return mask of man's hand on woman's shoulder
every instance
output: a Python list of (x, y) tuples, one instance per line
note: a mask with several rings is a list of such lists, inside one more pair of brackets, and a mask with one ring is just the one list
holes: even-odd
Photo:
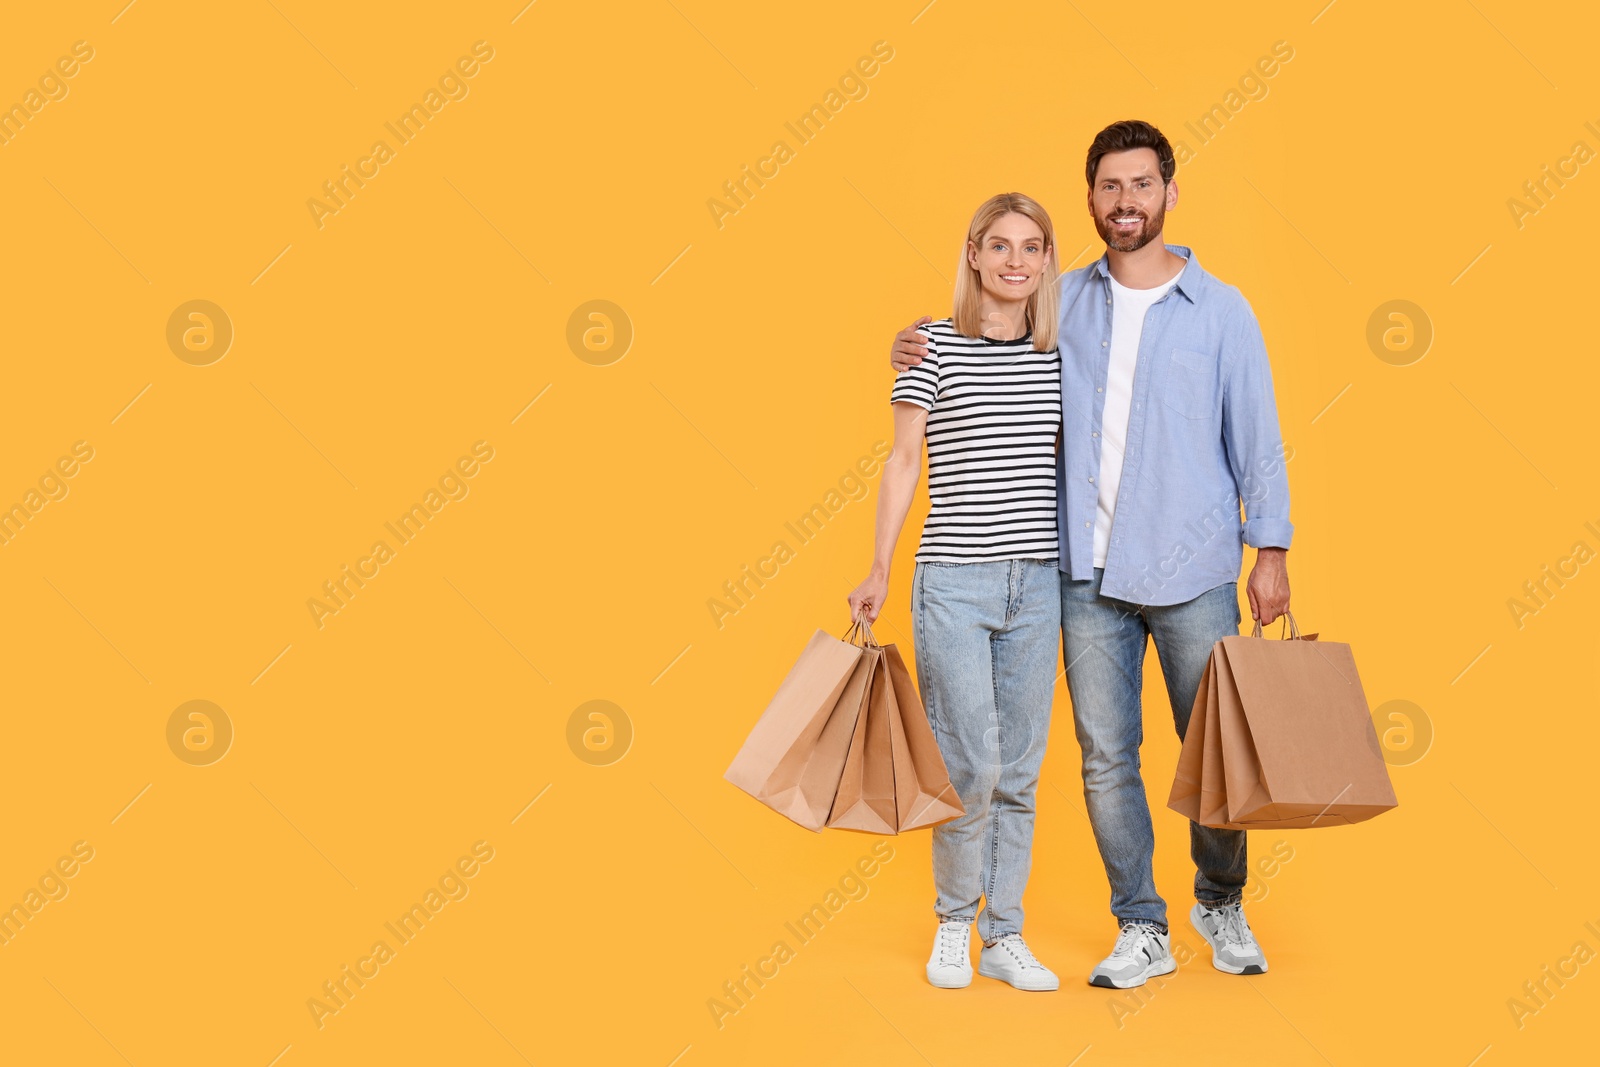
[(891, 365), (897, 373), (922, 362), (926, 352), (926, 339), (917, 331), (920, 327), (932, 321), (931, 317), (923, 316), (910, 326), (902, 330), (896, 335), (891, 354)]

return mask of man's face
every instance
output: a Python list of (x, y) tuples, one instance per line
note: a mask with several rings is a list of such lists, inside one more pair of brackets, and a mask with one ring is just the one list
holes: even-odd
[(1134, 252), (1161, 236), (1166, 212), (1177, 200), (1176, 182), (1162, 183), (1157, 152), (1147, 147), (1104, 155), (1099, 162), (1094, 183), (1088, 195), (1089, 208), (1097, 230), (1108, 247), (1119, 252)]

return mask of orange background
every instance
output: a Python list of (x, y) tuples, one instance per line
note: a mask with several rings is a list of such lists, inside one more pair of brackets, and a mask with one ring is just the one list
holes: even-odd
[[(1573, 548), (1599, 549), (1589, 258), (1600, 196), (1593, 10), (1575, 3), (1530, 13), (1503, 0), (1439, 4), (982, 5), (475, 2), (429, 6), (108, 2), (16, 10), (0, 40), (0, 102), (25, 106), (0, 145), (7, 227), (0, 505), (25, 508), (0, 549), (8, 707), (0, 902), (26, 909), (0, 948), (7, 1062), (125, 1063), (938, 1063), (1551, 1063), (1591, 1057), (1600, 973), (1587, 961), (1520, 1027), (1507, 1002), (1599, 936), (1600, 878), (1592, 847), (1597, 578)], [(905, 835), (817, 935), (720, 1028), (708, 1006), (880, 842), (792, 827), (721, 780), (727, 762), (811, 632), (846, 628), (845, 595), (867, 571), (876, 498), (845, 486), (826, 526), (720, 626), (707, 605), (890, 434), (890, 335), (920, 313), (945, 315), (965, 221), (985, 196), (1017, 188), (1052, 208), (1066, 263), (1098, 254), (1083, 202), (1082, 154), (1096, 129), (1127, 116), (1149, 118), (1189, 148), (1167, 234), (1252, 300), (1271, 352), (1294, 499), (1293, 608), (1304, 627), (1353, 645), (1402, 806), (1362, 827), (1280, 835), (1293, 858), (1255, 874), (1249, 911), (1272, 971), (1249, 981), (1218, 974), (1182, 916), (1190, 875), (1183, 821), (1163, 806), (1177, 752), (1156, 659), (1149, 660), (1146, 762), (1158, 833), (1157, 874), (1194, 961), (1138, 998), (1083, 984), (1115, 935), (1082, 800), (1064, 682), (1042, 788), (1027, 933), (1063, 988), (1027, 996), (983, 978), (959, 994), (928, 988), (921, 974), (932, 929), (928, 834)], [(908, 603), (918, 498), (878, 632), (910, 654)], [(791, 155), (732, 215), (707, 206), (781, 139)], [(382, 139), (392, 152), (332, 213), (307, 207)], [(335, 1013), (307, 1007), (348, 965), (372, 975)], [(1549, 565), (1571, 576), (1519, 619), (1508, 604)], [(433, 889), (438, 912), (404, 944), (386, 929)], [(803, 145), (785, 127), (838, 89), (836, 113)], [(437, 109), (405, 143), (386, 129), (435, 88)], [(338, 579), (348, 596), (320, 621), (307, 603)], [(385, 528), (418, 503), (428, 519), (407, 542)], [(1186, 129), (1216, 104), (1227, 118), (1203, 143)], [(1247, 78), (1280, 41), (1293, 54), (1267, 78)], [(840, 87), (878, 42), (893, 55)]]

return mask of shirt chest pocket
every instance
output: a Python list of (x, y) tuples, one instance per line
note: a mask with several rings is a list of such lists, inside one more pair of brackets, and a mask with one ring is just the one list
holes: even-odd
[(1166, 405), (1188, 419), (1212, 419), (1220, 412), (1220, 391), (1219, 370), (1215, 356), (1193, 350), (1175, 348), (1171, 350), (1163, 392), (1163, 399)]

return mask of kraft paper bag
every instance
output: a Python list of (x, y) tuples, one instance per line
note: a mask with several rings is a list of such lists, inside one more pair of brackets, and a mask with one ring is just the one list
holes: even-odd
[(832, 808), (858, 719), (864, 707), (872, 661), (863, 655), (864, 648), (818, 629), (803, 650), (724, 775), (728, 781), (809, 830), (820, 831)]
[(1217, 657), (1214, 650), (1204, 670), (1183, 742), (1168, 806), (1201, 825), (1230, 828), (1242, 828), (1228, 823), (1226, 778), (1222, 750)]
[[(1218, 736), (1212, 749), (1216, 763), (1214, 779), (1220, 779), (1220, 787), (1217, 791), (1219, 804), (1207, 813), (1213, 820), (1202, 824), (1235, 828), (1245, 828), (1229, 819), (1231, 813), (1242, 808), (1249, 798), (1265, 795), (1267, 787), (1235, 680), (1231, 676), (1224, 646), (1220, 641), (1214, 653), (1217, 662), (1215, 702)], [(1222, 747), (1222, 737), (1225, 733), (1228, 739), (1226, 754)]]
[(1202, 676), (1183, 743), (1168, 806), (1201, 825), (1229, 828), (1243, 828), (1227, 823), (1227, 792), (1222, 750), (1217, 657), (1214, 649)]
[[(1248, 829), (1246, 825), (1230, 822), (1228, 806), (1229, 782), (1234, 782), (1236, 795), (1243, 788), (1255, 789), (1261, 777), (1238, 704), (1237, 692), (1227, 674), (1220, 641), (1214, 648), (1203, 673), (1180, 754), (1179, 764), (1168, 806), (1201, 825), (1215, 828)], [(1230, 758), (1225, 762), (1222, 739), (1224, 718), (1228, 719), (1234, 739), (1228, 750)]]
[(805, 828), (817, 831), (827, 826), (886, 835), (930, 825), (964, 813), (899, 650), (893, 644), (880, 647), (863, 617), (839, 640), (819, 629), (792, 668), (725, 774), (729, 781)]
[(868, 647), (862, 653), (869, 677), (865, 710), (857, 719), (827, 826), (880, 834), (896, 834), (899, 826), (896, 801), (897, 784), (892, 731), (897, 716), (892, 701), (883, 647)]
[(931, 825), (964, 814), (907, 669), (895, 644), (865, 650), (875, 661), (866, 711), (858, 721), (828, 827), (882, 834), (894, 834)]
[(1227, 803), (1226, 769), (1222, 752), (1222, 692), (1224, 685), (1220, 670), (1208, 670), (1209, 680), (1205, 691), (1209, 710), (1202, 738), (1202, 767), (1200, 791), (1200, 815), (1197, 821), (1204, 825), (1223, 825), (1228, 818)]
[[(1229, 820), (1254, 827), (1322, 826), (1361, 822), (1398, 806), (1349, 644), (1305, 639), (1274, 642), (1236, 636), (1222, 642), (1239, 707), (1256, 767), (1256, 782), (1249, 783), (1249, 764), (1238, 795), (1229, 781)], [(1228, 766), (1229, 689), (1222, 689), (1224, 764)]]
[[(1397, 805), (1349, 645), (1316, 640), (1318, 635), (1300, 635), (1291, 615), (1292, 638), (1281, 641), (1262, 640), (1259, 624), (1251, 637), (1233, 636), (1217, 641), (1207, 668), (1208, 681), (1197, 698), (1217, 736), (1210, 745), (1211, 728), (1195, 729), (1193, 720), (1185, 740), (1185, 752), (1197, 737), (1200, 767), (1196, 821), (1206, 825), (1238, 829), (1315, 827), (1359, 823)], [(1175, 780), (1173, 800), (1182, 801), (1190, 787), (1186, 781)], [(1216, 806), (1216, 770), (1221, 770), (1225, 805)]]
[(964, 814), (965, 810), (951, 782), (920, 697), (914, 687), (907, 667), (896, 646), (891, 644), (883, 646), (892, 701), (897, 713), (891, 720), (891, 739), (900, 745), (895, 751), (895, 787), (899, 831), (930, 826)]
[(1214, 713), (1215, 695), (1214, 656), (1208, 659), (1196, 696), (1181, 747), (1173, 784), (1167, 806), (1194, 821), (1201, 821), (1201, 797), (1204, 751), (1204, 741), (1207, 724)]

